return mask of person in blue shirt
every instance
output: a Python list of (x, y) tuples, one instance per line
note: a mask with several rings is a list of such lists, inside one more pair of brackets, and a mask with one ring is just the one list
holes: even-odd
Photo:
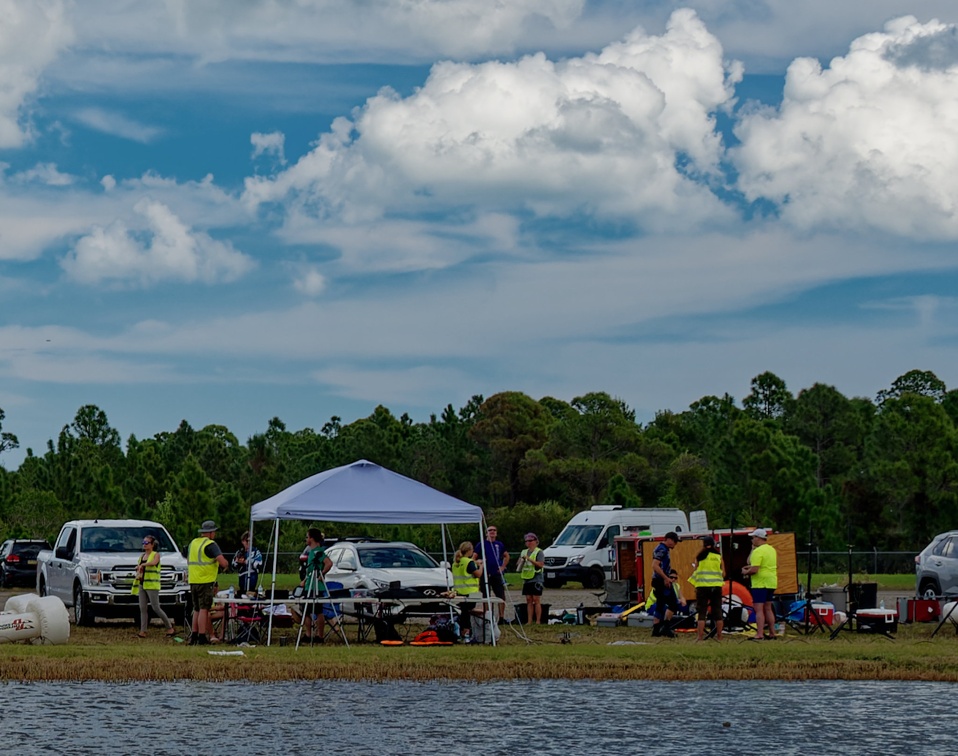
[(481, 581), (480, 586), (484, 597), (488, 597), (489, 590), (495, 596), (503, 601), (498, 607), (498, 618), (502, 619), (504, 612), (506, 598), (504, 573), (510, 560), (510, 555), (503, 542), (497, 539), (497, 526), (489, 525), (486, 530), (486, 537), (478, 547), (479, 557), (483, 563), (488, 582), (488, 591), (486, 585), (486, 578)]
[(653, 637), (676, 637), (674, 632), (667, 623), (678, 608), (678, 598), (673, 584), (674, 580), (670, 560), (670, 552), (678, 544), (678, 535), (674, 532), (668, 532), (663, 540), (654, 550), (652, 563), (653, 575), (651, 581), (652, 588), (656, 596), (656, 602), (652, 610), (654, 621), (652, 632)]
[(256, 548), (250, 549), (250, 534), (248, 530), (241, 538), (241, 548), (236, 551), (232, 561), (232, 567), (239, 575), (239, 592), (241, 596), (255, 591), (263, 564), (263, 556), (260, 550)]

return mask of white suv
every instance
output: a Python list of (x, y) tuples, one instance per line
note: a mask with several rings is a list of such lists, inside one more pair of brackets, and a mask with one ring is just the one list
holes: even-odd
[(395, 587), (394, 583), (399, 583), (398, 587), (415, 589), (427, 596), (437, 596), (453, 586), (452, 575), (448, 567), (439, 564), (429, 555), (413, 544), (405, 542), (357, 541), (337, 541), (325, 550), (333, 565), (326, 576), (327, 582), (339, 582), (347, 589), (366, 589), (373, 591)]
[(958, 529), (937, 535), (928, 546), (915, 558), (916, 566), (916, 585), (918, 596), (925, 598), (933, 598), (945, 595), (953, 596), (958, 593)]

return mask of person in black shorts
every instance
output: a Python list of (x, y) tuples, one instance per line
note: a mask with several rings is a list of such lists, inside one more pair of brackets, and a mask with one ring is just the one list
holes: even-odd
[(485, 579), (481, 581), (480, 586), (484, 597), (488, 597), (489, 592), (501, 600), (497, 613), (500, 621), (504, 613), (506, 597), (505, 591), (506, 587), (504, 574), (510, 560), (510, 555), (502, 541), (497, 539), (497, 526), (489, 525), (486, 530), (486, 537), (477, 548), (479, 555), (483, 562), (489, 589)]

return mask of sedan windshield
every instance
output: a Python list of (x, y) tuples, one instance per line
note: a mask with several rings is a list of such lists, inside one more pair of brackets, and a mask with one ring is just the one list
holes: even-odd
[(439, 566), (430, 556), (419, 550), (401, 547), (389, 546), (387, 547), (377, 547), (363, 548), (358, 551), (361, 563), (364, 567), (379, 569), (402, 568), (434, 569)]

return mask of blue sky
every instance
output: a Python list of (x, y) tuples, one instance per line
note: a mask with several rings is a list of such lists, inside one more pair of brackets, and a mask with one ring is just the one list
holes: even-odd
[(932, 370), (952, 388), (956, 378), (956, 242), (958, 230), (958, 9), (953, 2), (881, 0), (865, 3), (743, 1), (429, 0), (364, 3), (341, 0), (162, 2), (0, 0), (0, 406), (22, 447), (0, 461), (15, 468), (28, 446), (39, 454), (84, 403), (99, 405), (124, 438), (213, 423), (225, 425), (243, 441), (277, 415), (292, 429), (366, 416), (379, 403), (418, 420), (477, 395), (512, 390), (568, 400), (589, 391), (606, 391), (625, 400), (645, 421), (664, 408), (679, 411), (706, 394), (744, 396), (754, 375), (772, 370), (795, 392), (824, 381), (850, 396), (871, 396), (910, 369)]

